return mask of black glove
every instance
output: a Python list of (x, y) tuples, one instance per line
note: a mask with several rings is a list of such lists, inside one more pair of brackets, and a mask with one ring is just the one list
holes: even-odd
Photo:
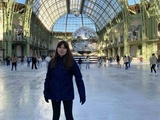
[(80, 101), (81, 105), (83, 105), (85, 103), (86, 99), (85, 98), (81, 98)]
[(45, 96), (45, 100), (48, 104), (50, 102), (47, 100), (50, 100), (46, 97)]

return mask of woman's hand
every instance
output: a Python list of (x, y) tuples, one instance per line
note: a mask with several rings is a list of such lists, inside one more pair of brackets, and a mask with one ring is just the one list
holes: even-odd
[(81, 98), (80, 101), (81, 105), (83, 105), (85, 103), (86, 99), (85, 98)]

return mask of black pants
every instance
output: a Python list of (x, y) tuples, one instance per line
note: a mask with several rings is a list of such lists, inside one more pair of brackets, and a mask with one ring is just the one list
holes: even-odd
[[(73, 101), (71, 100), (67, 101), (63, 101), (64, 109), (66, 120), (75, 120), (73, 118), (72, 111)], [(53, 120), (59, 120), (60, 116), (61, 101), (52, 101), (53, 116)]]
[(32, 70), (35, 66), (35, 69), (37, 69), (37, 67), (36, 63), (32, 63)]
[(16, 71), (17, 69), (17, 63), (16, 62), (12, 62), (12, 66), (11, 70), (13, 70), (14, 66)]
[(151, 74), (154, 69), (155, 74), (156, 72), (155, 68), (156, 64), (152, 64), (151, 67)]
[(125, 69), (128, 69), (128, 62), (123, 63), (125, 64)]

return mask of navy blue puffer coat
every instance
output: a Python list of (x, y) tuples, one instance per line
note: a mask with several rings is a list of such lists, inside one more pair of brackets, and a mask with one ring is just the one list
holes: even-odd
[(57, 61), (56, 66), (53, 68), (51, 68), (49, 64), (48, 69), (46, 76), (46, 78), (44, 84), (44, 97), (45, 97), (52, 100), (57, 100), (61, 101), (68, 100), (73, 100), (74, 98), (74, 93), (73, 80), (73, 76), (75, 76), (76, 86), (77, 84), (78, 91), (80, 98), (81, 99), (85, 99), (86, 95), (85, 94), (85, 89), (84, 82), (83, 82), (81, 73), (79, 68), (75, 60), (74, 61), (73, 65), (72, 70), (68, 70), (64, 67), (63, 62), (63, 58), (59, 57)]

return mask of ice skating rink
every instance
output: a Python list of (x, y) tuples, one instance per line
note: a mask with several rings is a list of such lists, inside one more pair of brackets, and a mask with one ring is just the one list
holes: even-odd
[[(157, 75), (150, 73), (150, 68), (148, 64), (133, 64), (127, 71), (123, 68), (117, 68), (116, 65), (98, 68), (95, 64), (91, 64), (91, 69), (85, 69), (85, 65), (82, 63), (82, 74), (86, 89), (86, 103), (83, 105), (80, 104), (76, 86), (75, 87), (75, 97), (73, 107), (73, 114), (75, 120), (160, 120), (160, 68), (157, 69)], [(11, 66), (0, 66), (0, 120), (52, 120), (52, 112), (51, 103), (45, 103), (43, 96), (43, 85), (46, 73), (46, 67), (44, 62), (42, 67), (39, 67), (38, 70), (32, 70), (25, 64), (22, 66), (18, 65), (17, 71), (11, 71)], [(61, 108), (61, 116), (60, 120), (65, 120), (64, 112)]]

